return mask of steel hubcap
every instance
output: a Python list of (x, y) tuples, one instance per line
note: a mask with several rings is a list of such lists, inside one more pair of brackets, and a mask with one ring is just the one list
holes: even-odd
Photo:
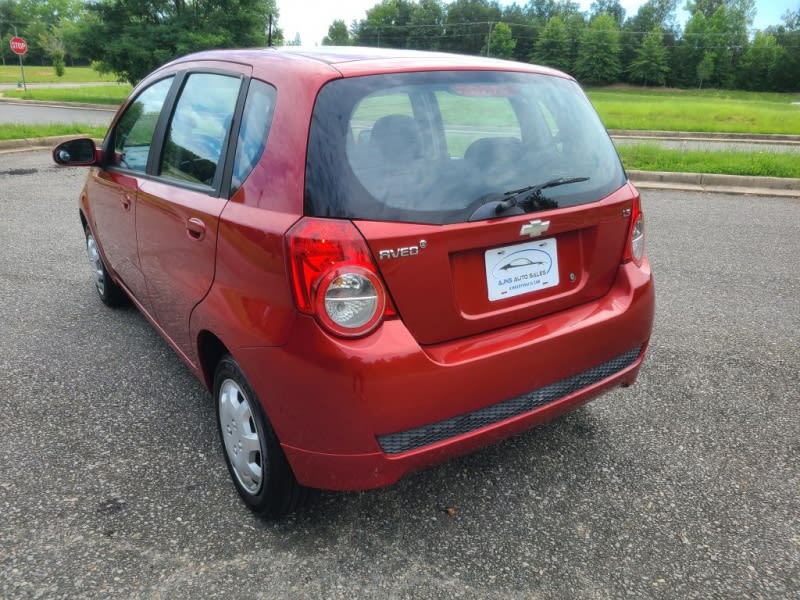
[(95, 241), (93, 236), (89, 235), (87, 238), (87, 253), (90, 265), (93, 271), (96, 288), (101, 296), (104, 292), (105, 285), (102, 261)]
[(248, 398), (238, 384), (229, 378), (222, 382), (219, 393), (218, 406), (222, 437), (226, 453), (238, 481), (247, 492), (254, 495), (258, 493), (262, 485), (263, 477), (263, 464), (259, 434)]

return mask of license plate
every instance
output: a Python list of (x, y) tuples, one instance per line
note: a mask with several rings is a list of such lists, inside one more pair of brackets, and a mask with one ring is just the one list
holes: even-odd
[(559, 282), (559, 275), (556, 238), (549, 238), (485, 251), (485, 266), (489, 301), (501, 300), (557, 286)]

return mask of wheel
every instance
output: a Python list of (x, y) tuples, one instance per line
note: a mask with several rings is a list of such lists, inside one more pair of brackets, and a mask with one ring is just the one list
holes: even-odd
[(96, 242), (88, 226), (85, 229), (87, 255), (94, 277), (95, 287), (100, 298), (103, 303), (110, 307), (115, 307), (126, 303), (128, 299), (125, 293), (121, 287), (115, 283), (108, 273), (101, 256)]
[(305, 499), (307, 490), (298, 484), (281, 448), (275, 433), (263, 412), (260, 402), (235, 360), (229, 354), (221, 360), (216, 369), (214, 380), (214, 394), (218, 424), (225, 458), (235, 486), (246, 505), (256, 513), (271, 517), (280, 517), (298, 508)]

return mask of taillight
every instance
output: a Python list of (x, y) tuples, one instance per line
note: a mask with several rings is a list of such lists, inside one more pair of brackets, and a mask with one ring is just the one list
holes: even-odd
[(289, 230), (286, 236), (286, 245), (294, 295), (297, 307), (302, 312), (313, 315), (330, 332), (343, 337), (355, 337), (365, 335), (375, 329), (385, 317), (394, 313), (383, 284), (365, 241), (352, 223), (345, 220), (333, 220), (313, 218), (303, 218)]
[(641, 203), (640, 198), (637, 194), (633, 200), (631, 214), (631, 223), (627, 240), (624, 259), (626, 261), (633, 261), (637, 266), (641, 266), (644, 255), (645, 247), (644, 224), (644, 216), (641, 209)]

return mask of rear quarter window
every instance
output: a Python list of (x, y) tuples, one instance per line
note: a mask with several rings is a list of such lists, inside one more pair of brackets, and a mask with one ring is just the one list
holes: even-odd
[(263, 81), (252, 80), (249, 87), (239, 130), (234, 160), (231, 187), (232, 193), (239, 189), (251, 172), (264, 151), (268, 137), (276, 99), (276, 89)]

